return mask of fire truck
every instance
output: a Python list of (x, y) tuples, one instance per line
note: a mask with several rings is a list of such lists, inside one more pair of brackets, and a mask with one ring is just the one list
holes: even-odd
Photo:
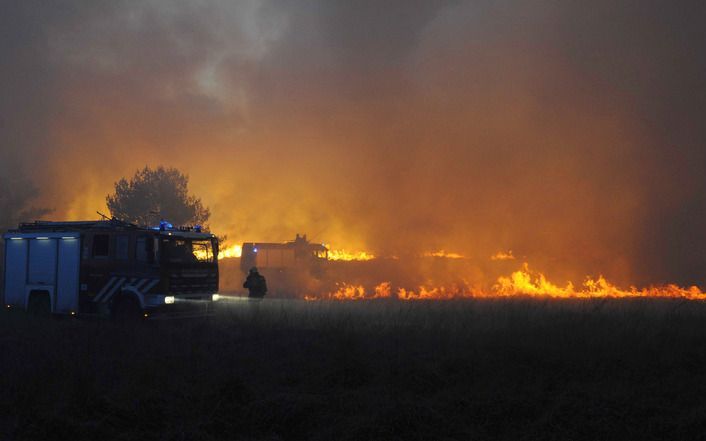
[(270, 291), (275, 295), (284, 297), (295, 295), (307, 286), (311, 281), (320, 279), (324, 276), (328, 254), (328, 248), (322, 244), (309, 242), (306, 235), (297, 234), (294, 240), (281, 243), (262, 243), (247, 242), (242, 244), (242, 252), (240, 262), (241, 271), (246, 275), (251, 267), (255, 267), (267, 278)]
[(175, 227), (163, 220), (157, 227), (142, 227), (113, 218), (94, 221), (49, 222), (41, 221), (20, 224), (18, 228), (5, 234), (4, 299), (7, 308), (17, 308), (36, 314), (91, 315), (108, 315), (118, 318), (170, 317), (206, 314), (210, 312), (214, 301), (218, 300), (218, 242), (215, 236), (196, 227)]

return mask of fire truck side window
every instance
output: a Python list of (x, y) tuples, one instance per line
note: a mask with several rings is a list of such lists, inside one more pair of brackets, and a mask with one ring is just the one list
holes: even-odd
[(119, 260), (128, 260), (129, 256), (128, 252), (129, 242), (129, 235), (115, 235), (116, 245), (115, 259)]
[(109, 250), (110, 236), (106, 234), (97, 234), (93, 236), (92, 253), (92, 258), (105, 258), (109, 257)]

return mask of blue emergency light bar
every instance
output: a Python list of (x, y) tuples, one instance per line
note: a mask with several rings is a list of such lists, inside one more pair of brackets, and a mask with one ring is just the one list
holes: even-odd
[(161, 219), (159, 226), (152, 229), (162, 231), (167, 231), (174, 230), (172, 231), (192, 232), (201, 233), (203, 232), (203, 228), (201, 225), (187, 226), (174, 227), (170, 222)]

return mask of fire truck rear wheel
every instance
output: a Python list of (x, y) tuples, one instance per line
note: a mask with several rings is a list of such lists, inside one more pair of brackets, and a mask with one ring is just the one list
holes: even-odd
[(139, 320), (142, 316), (142, 311), (137, 301), (130, 296), (124, 295), (115, 299), (112, 308), (112, 318), (119, 321), (134, 321)]

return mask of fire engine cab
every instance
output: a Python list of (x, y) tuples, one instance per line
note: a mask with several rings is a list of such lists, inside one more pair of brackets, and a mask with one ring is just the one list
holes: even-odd
[(201, 231), (200, 227), (176, 228), (164, 221), (157, 227), (142, 227), (115, 219), (97, 221), (55, 222), (40, 221), (20, 224), (18, 229), (5, 233), (5, 304), (7, 308), (18, 308), (33, 313), (112, 315), (117, 318), (127, 318), (190, 315), (200, 315), (211, 311), (213, 301), (218, 300), (218, 240), (213, 234)]

